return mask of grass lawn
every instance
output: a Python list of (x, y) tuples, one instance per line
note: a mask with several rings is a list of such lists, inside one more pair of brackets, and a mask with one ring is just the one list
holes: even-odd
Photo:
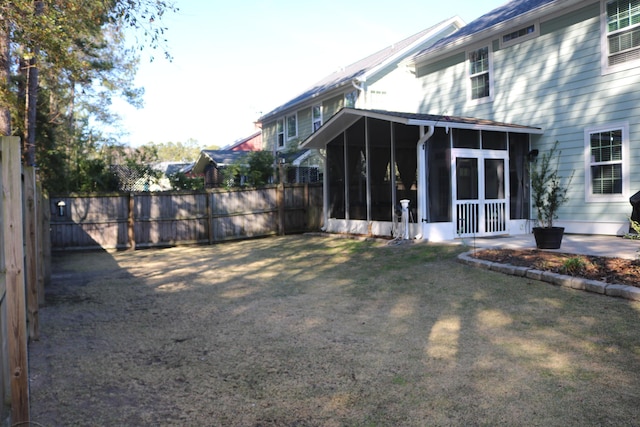
[(640, 304), (466, 266), (455, 260), (462, 247), (420, 243), (392, 246), (378, 242), (303, 236), (288, 236), (215, 245), (120, 252), (71, 253), (55, 255), (53, 283), (47, 288), (47, 305), (40, 310), (41, 340), (29, 343), (32, 421), (47, 426), (100, 425), (262, 426), (357, 426), (542, 425), (547, 426), (640, 425)]

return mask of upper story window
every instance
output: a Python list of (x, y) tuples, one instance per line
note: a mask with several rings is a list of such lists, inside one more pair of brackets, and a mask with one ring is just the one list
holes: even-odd
[(358, 92), (359, 91), (355, 90), (353, 91), (345, 94), (345, 99), (344, 104), (345, 108), (355, 108), (358, 95)]
[(470, 96), (471, 100), (490, 99), (491, 95), (491, 73), (490, 50), (488, 46), (487, 46), (468, 52), (470, 88)]
[(293, 114), (286, 117), (286, 127), (287, 139), (295, 138), (296, 137), (298, 133), (297, 126), (297, 114)]
[(502, 47), (510, 46), (524, 41), (529, 40), (539, 35), (539, 26), (537, 22), (526, 26), (522, 27), (510, 32), (503, 34), (500, 40)]
[(278, 119), (276, 123), (277, 143), (277, 147), (280, 148), (284, 147), (284, 120), (282, 119)]
[(623, 200), (628, 184), (628, 170), (626, 166), (628, 162), (627, 150), (628, 142), (628, 124), (597, 128), (590, 128), (585, 131), (585, 149), (586, 157), (585, 164), (587, 180), (586, 185), (586, 201), (608, 201)]
[(322, 106), (320, 105), (316, 105), (312, 107), (312, 132), (315, 132), (321, 127), (322, 123)]
[(603, 58), (603, 65), (605, 70), (630, 68), (631, 66), (638, 65), (638, 60), (640, 60), (640, 0), (614, 0), (616, 1), (605, 1), (603, 15), (605, 19), (604, 23), (603, 40), (603, 50), (606, 58)]

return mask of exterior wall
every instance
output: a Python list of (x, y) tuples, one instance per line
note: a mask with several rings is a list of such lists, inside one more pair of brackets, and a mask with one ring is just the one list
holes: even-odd
[[(498, 40), (485, 40), (495, 48), (493, 55), (493, 101), (475, 104), (468, 101), (467, 88), (467, 73), (464, 52), (458, 52), (436, 63), (417, 67), (417, 73), (424, 95), (419, 112), (440, 114), (468, 116), (544, 128), (544, 135), (532, 138), (532, 146), (544, 153), (558, 140), (561, 148), (560, 169), (561, 176), (574, 176), (568, 194), (569, 202), (560, 209), (558, 224), (566, 226), (568, 232), (585, 233), (622, 234), (628, 230), (627, 219), (632, 210), (627, 198), (640, 189), (640, 171), (632, 167), (640, 161), (640, 67), (603, 75), (601, 68), (600, 2), (592, 2), (579, 10), (540, 22), (540, 33), (539, 37), (501, 49)], [(632, 166), (622, 172), (630, 175), (630, 187), (625, 189), (624, 200), (613, 202), (588, 202), (585, 193), (585, 128), (628, 122), (630, 135), (629, 158), (625, 165)], [(472, 47), (481, 47), (481, 43), (474, 43)]]
[(311, 107), (301, 109), (297, 111), (298, 123), (298, 140), (302, 141), (308, 137), (312, 132), (312, 120)]
[(255, 136), (246, 140), (241, 143), (230, 148), (233, 151), (259, 151), (263, 149), (262, 138), (262, 134), (260, 133)]
[(277, 143), (277, 139), (276, 120), (272, 121), (263, 123), (262, 130), (262, 138), (263, 150), (274, 151)]
[(335, 96), (324, 101), (323, 102), (323, 122), (325, 122), (339, 111), (344, 105), (344, 96), (342, 93), (341, 95)]
[(396, 67), (382, 78), (368, 84), (365, 104), (367, 109), (378, 109), (390, 111), (412, 112), (417, 111), (421, 100), (420, 97), (419, 84), (414, 75), (404, 66)]

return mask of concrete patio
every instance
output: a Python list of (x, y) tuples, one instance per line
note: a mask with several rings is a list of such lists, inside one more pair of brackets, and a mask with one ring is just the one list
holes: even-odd
[[(615, 257), (630, 259), (637, 259), (640, 255), (640, 241), (619, 236), (590, 235), (572, 234), (565, 234), (563, 238), (562, 245), (560, 249), (549, 251), (589, 255)], [(456, 242), (463, 243), (473, 248), (533, 249), (536, 247), (533, 234), (525, 234), (523, 235), (475, 238), (456, 239)]]

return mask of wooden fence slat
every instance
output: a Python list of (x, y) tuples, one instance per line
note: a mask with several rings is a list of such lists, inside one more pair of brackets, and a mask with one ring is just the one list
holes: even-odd
[(37, 248), (38, 244), (36, 230), (36, 214), (37, 208), (35, 168), (30, 166), (23, 169), (24, 183), (24, 204), (25, 238), (26, 264), (25, 269), (26, 275), (25, 275), (27, 294), (27, 322), (29, 337), (35, 340), (39, 340), (39, 313), (38, 281), (37, 274), (38, 269), (37, 252)]
[(24, 266), (22, 207), (20, 140), (16, 137), (3, 137), (2, 142), (2, 151), (3, 209), (4, 225), (3, 242), (5, 249), (7, 322), (8, 330), (8, 343), (11, 391), (11, 411), (13, 424), (25, 424), (30, 421), (29, 404), (27, 342)]
[[(318, 230), (322, 219), (322, 186), (303, 184), (279, 184), (258, 189), (225, 191), (220, 190), (186, 193), (143, 193), (112, 195), (51, 197), (50, 202), (50, 212), (56, 212), (56, 203), (65, 200), (68, 208), (74, 208), (64, 216), (54, 215), (51, 219), (52, 250), (103, 248), (136, 248), (198, 243), (207, 244), (237, 239), (274, 235), (285, 231), (289, 233)], [(314, 208), (309, 207), (309, 200), (320, 201), (320, 205)]]

